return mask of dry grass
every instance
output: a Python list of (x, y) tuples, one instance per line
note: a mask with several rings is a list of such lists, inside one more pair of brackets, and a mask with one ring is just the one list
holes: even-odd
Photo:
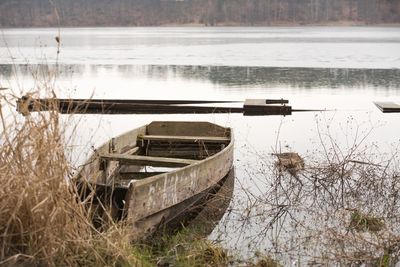
[(91, 226), (91, 221), (82, 204), (76, 196), (74, 185), (68, 182), (71, 169), (65, 154), (65, 145), (62, 127), (59, 122), (58, 114), (55, 112), (26, 117), (22, 122), (18, 123), (16, 118), (5, 118), (0, 108), (1, 121), (0, 142), (0, 234), (0, 265), (5, 266), (17, 265), (22, 266), (75, 266), (79, 265), (94, 266), (137, 265), (138, 263), (130, 252), (131, 248), (129, 243), (124, 234), (123, 229), (115, 225), (109, 228), (108, 232), (100, 233)]

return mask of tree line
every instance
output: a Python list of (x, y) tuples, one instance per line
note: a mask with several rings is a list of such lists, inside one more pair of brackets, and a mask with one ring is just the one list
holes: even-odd
[(0, 5), (0, 27), (29, 27), (74, 26), (148, 26), (189, 24), (211, 26), (241, 25), (245, 26), (258, 25), (298, 25), (321, 24), (375, 24), (400, 23), (400, 0), (394, 0), (51, 0), (1, 0)]

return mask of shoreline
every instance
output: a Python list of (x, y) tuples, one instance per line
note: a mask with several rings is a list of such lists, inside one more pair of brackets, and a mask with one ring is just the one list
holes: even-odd
[(14, 27), (6, 26), (0, 26), (0, 30), (15, 29), (43, 29), (56, 28), (54, 29), (63, 28), (166, 28), (170, 27), (179, 28), (277, 28), (281, 27), (284, 28), (291, 27), (289, 28), (312, 27), (376, 27), (395, 28), (400, 27), (400, 23), (380, 23), (374, 24), (360, 23), (356, 23), (339, 22), (335, 23), (318, 23), (310, 24), (292, 23), (258, 24), (250, 25), (246, 24), (234, 23), (224, 23), (213, 25), (206, 25), (197, 23), (179, 24), (175, 24), (145, 25), (94, 25), (64, 26), (63, 25), (57, 26), (18, 26)]

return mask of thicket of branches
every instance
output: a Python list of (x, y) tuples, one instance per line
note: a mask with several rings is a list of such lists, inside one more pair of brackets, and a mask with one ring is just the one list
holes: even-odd
[[(344, 138), (333, 138), (333, 132), (328, 125), (325, 129), (320, 122), (316, 122), (319, 126), (319, 140), (313, 145), (316, 149), (302, 156), (305, 162), (304, 166), (293, 164), (281, 165), (275, 154), (267, 154), (249, 151), (250, 155), (258, 159), (257, 168), (253, 165), (246, 168), (250, 185), (243, 182), (237, 183), (240, 187), (233, 206), (232, 213), (225, 222), (226, 227), (232, 227), (229, 232), (241, 233), (234, 237), (242, 242), (236, 241), (240, 250), (244, 240), (250, 252), (256, 253), (260, 250), (287, 264), (296, 260), (301, 264), (341, 264), (353, 266), (393, 266), (399, 261), (400, 251), (400, 157), (399, 144), (393, 144), (392, 150), (384, 152), (381, 148), (368, 140), (374, 129), (358, 125), (354, 122), (349, 123), (349, 130)], [(252, 233), (245, 232), (250, 226)]]

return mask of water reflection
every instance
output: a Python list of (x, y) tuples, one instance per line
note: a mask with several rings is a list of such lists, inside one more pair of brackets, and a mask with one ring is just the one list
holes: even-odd
[[(144, 77), (151, 80), (157, 80), (180, 79), (188, 81), (192, 80), (211, 83), (214, 85), (221, 85), (224, 89), (228, 90), (233, 88), (246, 90), (257, 87), (270, 88), (281, 87), (305, 89), (312, 89), (327, 88), (340, 90), (348, 88), (355, 89), (396, 89), (400, 87), (400, 69), (353, 69), (331, 68), (290, 68), (268, 67), (240, 67), (218, 66), (187, 66), (165, 65), (59, 65), (57, 70), (58, 78), (64, 80), (75, 78), (85, 78), (101, 76), (107, 73), (108, 76), (117, 76), (126, 79), (135, 79)], [(52, 65), (7, 65), (0, 65), (0, 77), (9, 80), (13, 78), (16, 73), (26, 77), (33, 76), (40, 76), (47, 77), (49, 73), (54, 72), (56, 67)]]
[(195, 202), (186, 206), (181, 212), (174, 215), (167, 221), (165, 221), (154, 235), (155, 236), (174, 233), (182, 228), (183, 226), (194, 234), (205, 238), (210, 235), (217, 226), (223, 217), (227, 212), (227, 210), (232, 200), (235, 182), (235, 171), (234, 166), (223, 179), (216, 185), (203, 194), (202, 197)]
[(200, 212), (191, 220), (188, 226), (189, 229), (194, 229), (198, 233), (206, 237), (211, 234), (226, 213), (231, 202), (233, 194), (235, 182), (235, 171), (233, 167), (231, 170), (217, 188), (215, 188), (208, 194), (206, 203), (202, 208)]

